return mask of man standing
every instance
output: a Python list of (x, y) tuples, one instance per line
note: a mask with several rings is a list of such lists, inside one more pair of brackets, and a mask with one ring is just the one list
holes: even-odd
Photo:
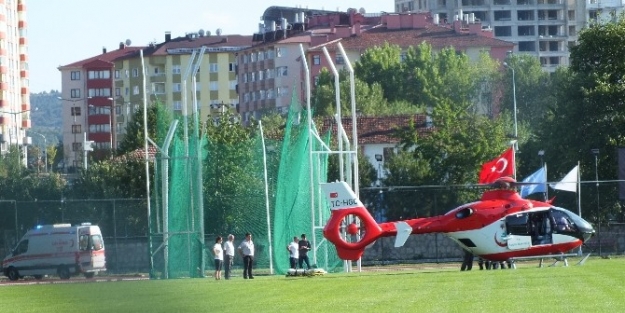
[(225, 253), (224, 258), (225, 274), (225, 278), (226, 280), (230, 279), (231, 272), (231, 268), (233, 264), (234, 255), (235, 251), (233, 244), (234, 240), (234, 235), (230, 234), (227, 241), (224, 245), (224, 251)]
[(311, 248), (309, 241), (306, 239), (306, 235), (302, 233), (301, 237), (301, 241), (300, 239), (298, 243), (299, 251), (299, 269), (303, 268), (303, 264), (305, 261), (307, 268), (307, 270), (310, 270), (310, 266), (309, 259), (307, 255), (307, 252), (312, 249)]
[(297, 236), (293, 237), (293, 241), (287, 246), (287, 251), (289, 251), (290, 259), (289, 257), (290, 263), (290, 268), (295, 269), (297, 268), (297, 263), (299, 256), (298, 250), (299, 250), (298, 240)]
[(243, 273), (244, 279), (254, 279), (252, 272), (252, 268), (254, 255), (254, 245), (252, 239), (252, 235), (248, 232), (245, 236), (245, 240), (238, 246), (238, 250), (240, 254), (243, 258), (244, 264), (244, 269)]

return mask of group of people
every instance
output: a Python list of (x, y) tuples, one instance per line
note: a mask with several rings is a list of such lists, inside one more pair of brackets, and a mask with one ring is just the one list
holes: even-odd
[(298, 265), (301, 270), (305, 262), (306, 266), (306, 270), (310, 270), (310, 263), (307, 254), (311, 249), (310, 242), (306, 239), (306, 235), (302, 234), (300, 239), (296, 236), (293, 237), (293, 240), (286, 248), (289, 253), (290, 267), (292, 269), (296, 269)]
[[(497, 269), (500, 267), (501, 269), (510, 268), (512, 267), (512, 263), (509, 261), (504, 262), (504, 261), (497, 262), (493, 261), (486, 260), (480, 257), (478, 260), (478, 265), (480, 270), (484, 270)], [(468, 271), (472, 270), (474, 259), (474, 255), (470, 252), (465, 250), (461, 267), (461, 271)]]
[[(231, 271), (235, 254), (234, 243), (235, 236), (231, 234), (228, 237), (228, 241), (222, 245), (223, 240), (221, 236), (217, 236), (212, 250), (214, 257), (214, 263), (215, 269), (214, 278), (219, 281), (221, 278), (222, 267), (224, 267), (226, 281), (231, 278)], [(244, 279), (254, 279), (252, 268), (254, 257), (254, 244), (252, 240), (252, 236), (249, 232), (245, 234), (245, 239), (241, 242), (237, 249), (243, 259), (244, 267), (243, 275)]]

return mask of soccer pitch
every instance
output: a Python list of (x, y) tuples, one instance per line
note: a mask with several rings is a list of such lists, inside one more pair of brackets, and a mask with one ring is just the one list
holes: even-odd
[(534, 263), (521, 264), (516, 270), (501, 270), (479, 271), (476, 264), (471, 272), (459, 272), (459, 266), (416, 270), (403, 268), (399, 270), (385, 268), (379, 271), (366, 270), (361, 273), (342, 273), (311, 277), (258, 276), (253, 280), (244, 280), (240, 277), (217, 281), (210, 277), (199, 279), (155, 280), (7, 286), (0, 287), (0, 312), (253, 312), (507, 312), (625, 312), (625, 300), (623, 283), (625, 279), (625, 258), (602, 259), (593, 257), (582, 266), (574, 266), (576, 260), (569, 260), (570, 267), (559, 266), (538, 268)]

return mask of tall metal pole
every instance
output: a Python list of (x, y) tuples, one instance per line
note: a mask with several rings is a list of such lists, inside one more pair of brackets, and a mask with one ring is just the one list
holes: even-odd
[(39, 133), (32, 131), (30, 132), (36, 135), (41, 136), (44, 140), (44, 145), (43, 149), (45, 170), (46, 174), (48, 172), (48, 168), (47, 163), (48, 165), (47, 156), (47, 150), (46, 152), (47, 144), (47, 140), (45, 136)]
[(598, 170), (598, 161), (599, 149), (592, 149), (591, 151), (593, 154), (595, 158), (596, 189), (597, 207), (597, 237), (599, 249), (599, 256), (603, 255), (602, 254), (601, 243), (601, 226), (600, 201), (599, 189)]

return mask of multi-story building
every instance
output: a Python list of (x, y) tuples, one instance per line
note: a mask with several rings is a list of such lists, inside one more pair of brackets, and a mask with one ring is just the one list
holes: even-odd
[[(149, 104), (158, 102), (163, 104), (175, 114), (182, 114), (184, 102), (184, 75), (191, 63), (201, 58), (198, 53), (192, 61), (191, 54), (205, 46), (205, 54), (201, 59), (196, 77), (197, 86), (193, 87), (191, 76), (186, 79), (188, 115), (192, 113), (193, 88), (195, 89), (199, 115), (203, 123), (210, 118), (217, 119), (226, 110), (236, 111), (239, 102), (236, 90), (237, 80), (236, 56), (240, 50), (250, 47), (252, 43), (252, 36), (227, 35), (222, 36), (219, 29), (215, 35), (201, 30), (173, 39), (168, 31), (165, 35), (165, 41), (160, 43), (152, 43), (145, 47), (129, 47), (121, 43), (119, 49), (60, 67), (62, 76), (63, 134), (65, 165), (71, 167), (82, 167), (84, 132), (88, 141), (94, 141), (96, 149), (116, 149), (126, 134), (126, 128), (136, 109), (143, 105), (144, 93), (143, 87), (144, 70)], [(140, 50), (143, 50), (145, 69), (141, 67)]]
[(577, 41), (578, 32), (590, 22), (608, 19), (611, 13), (619, 13), (624, 6), (621, 0), (587, 0), (583, 1), (573, 0), (461, 0), (457, 1), (439, 0), (395, 0), (395, 12), (418, 11), (428, 11), (437, 16), (443, 21), (451, 22), (457, 19), (462, 20), (478, 20), (482, 22), (483, 26), (492, 28), (496, 38), (516, 43), (514, 52), (529, 54), (538, 57), (544, 69), (548, 71), (554, 71), (557, 66), (569, 66), (569, 47)]
[(62, 109), (62, 126), (64, 164), (67, 170), (83, 167), (84, 143), (85, 139), (94, 142), (95, 150), (110, 150), (115, 144), (112, 130), (114, 101), (112, 90), (114, 85), (113, 77), (114, 65), (114, 60), (127, 55), (132, 55), (143, 47), (129, 47), (121, 42), (118, 50), (110, 51), (103, 49), (102, 54), (66, 65), (60, 67), (62, 88), (60, 102)]
[[(2, 75), (0, 79), (0, 149), (3, 154), (7, 152), (9, 145), (21, 145), (30, 143), (30, 138), (25, 136), (26, 129), (31, 128), (28, 71), (28, 56), (26, 32), (27, 27), (26, 16), (26, 5), (24, 0), (7, 0), (0, 2), (0, 71)], [(25, 165), (26, 157), (21, 158)]]
[(334, 62), (340, 68), (345, 67), (345, 62), (336, 48), (338, 41), (342, 43), (351, 62), (357, 61), (365, 50), (374, 46), (382, 46), (385, 42), (398, 45), (404, 49), (417, 45), (424, 41), (429, 42), (435, 51), (452, 46), (476, 60), (480, 52), (487, 51), (494, 59), (503, 60), (509, 51), (515, 47), (513, 43), (493, 38), (492, 31), (484, 30), (479, 22), (464, 22), (442, 25), (427, 13), (409, 14), (362, 14), (355, 11), (344, 13), (337, 12), (323, 15), (301, 16), (292, 23), (283, 18), (278, 25), (271, 24), (268, 29), (262, 28), (263, 32), (254, 35), (255, 45), (239, 54), (239, 84), (240, 112), (245, 123), (252, 117), (258, 118), (266, 111), (286, 112), (293, 96), (305, 103), (303, 79), (302, 51), (302, 44), (310, 69), (311, 82), (315, 81), (320, 69), (330, 67), (321, 48), (327, 47)]
[[(177, 115), (184, 114), (185, 96), (185, 85), (187, 90), (186, 105), (187, 113), (191, 117), (193, 96), (192, 89), (196, 92), (200, 121), (204, 122), (210, 119), (217, 121), (225, 111), (237, 112), (239, 101), (237, 91), (237, 70), (236, 57), (240, 51), (251, 46), (253, 36), (229, 35), (222, 35), (219, 28), (214, 35), (209, 32), (200, 31), (196, 33), (189, 33), (182, 37), (172, 38), (168, 31), (165, 35), (165, 41), (158, 44), (152, 44), (144, 50), (146, 81), (151, 102), (160, 102)], [(133, 109), (142, 104), (143, 92), (141, 86), (143, 78), (140, 58), (135, 55), (118, 59), (115, 63), (115, 84), (114, 97), (116, 101), (116, 120), (117, 142), (121, 142), (126, 134), (125, 130)], [(191, 74), (185, 79), (186, 72), (196, 63), (199, 67), (196, 77), (196, 85), (193, 87)], [(198, 52), (192, 60), (193, 50), (199, 52), (203, 46), (206, 54), (201, 57)]]

